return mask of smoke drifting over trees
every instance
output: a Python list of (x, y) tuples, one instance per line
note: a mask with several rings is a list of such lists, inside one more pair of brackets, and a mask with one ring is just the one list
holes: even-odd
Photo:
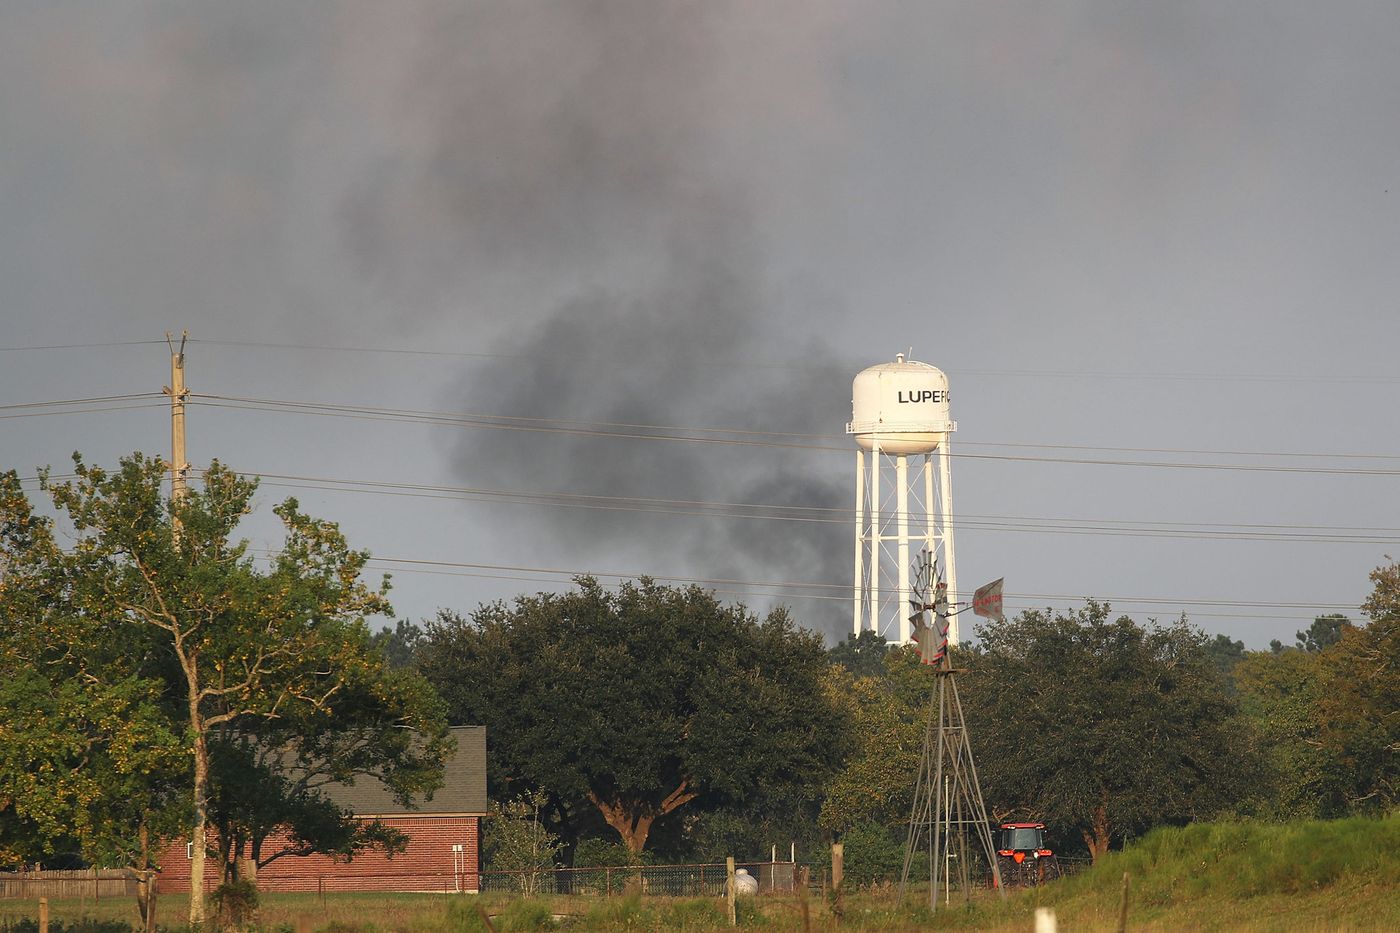
[[(425, 267), (484, 269), (486, 282), (523, 284), (489, 296), (497, 326), (491, 348), (507, 355), (466, 375), (452, 409), (528, 418), (818, 433), (838, 432), (849, 406), (849, 374), (808, 339), (793, 344), (778, 324), (784, 300), (765, 265), (765, 232), (782, 191), (763, 188), (777, 166), (761, 164), (765, 150), (743, 151), (784, 126), (765, 67), (766, 43), (744, 33), (745, 20), (766, 15), (701, 4), (608, 3), (464, 11), (440, 24), (419, 68), (432, 90), (416, 116), (430, 130), (422, 162), (371, 175), (347, 202), (347, 243), (374, 282), (417, 281)], [(463, 435), (451, 454), (466, 485), (543, 492), (826, 507), (847, 504), (844, 459), (788, 450), (506, 431)], [(541, 515), (537, 528), (587, 555), (616, 554), (639, 567), (693, 576), (840, 582), (848, 578), (846, 535), (830, 524), (705, 518), (650, 522), (634, 512), (563, 508)], [(393, 247), (394, 232), (417, 225), (437, 233), (427, 254), (413, 256)], [(786, 55), (816, 65), (815, 37), (796, 31), (784, 41), (815, 44)], [(801, 104), (821, 87), (814, 73), (811, 90), (783, 103)]]
[[(679, 262), (673, 280), (657, 290), (631, 295), (598, 290), (563, 305), (555, 316), (528, 330), (513, 348), (521, 356), (483, 368), (463, 389), (463, 407), (494, 414), (621, 424), (831, 433), (849, 406), (848, 383), (837, 367), (812, 367), (812, 352), (790, 351), (766, 365), (753, 354), (764, 345), (781, 346), (765, 335), (749, 304), (752, 294), (736, 264)], [(455, 449), (463, 480), (473, 486), (555, 491), (579, 494), (789, 506), (815, 510), (845, 506), (851, 493), (841, 468), (850, 462), (838, 456), (781, 448), (617, 438), (591, 435), (503, 431), (485, 441), (466, 435)], [(660, 524), (632, 512), (563, 507), (541, 517), (540, 532), (560, 537), (593, 560), (598, 552), (625, 553), (645, 566), (671, 565), (696, 576), (842, 583), (849, 575), (849, 539), (838, 524), (734, 518), (692, 518)], [(800, 617), (809, 622), (827, 615), (800, 604)], [(800, 516), (831, 518), (831, 513), (803, 511)], [(807, 366), (783, 365), (802, 358)]]

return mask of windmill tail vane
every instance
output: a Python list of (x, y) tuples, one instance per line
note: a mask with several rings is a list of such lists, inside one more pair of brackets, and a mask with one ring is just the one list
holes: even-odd
[(975, 591), (972, 606), (975, 615), (1005, 622), (1003, 595), (1003, 589), (1004, 579), (1000, 578)]

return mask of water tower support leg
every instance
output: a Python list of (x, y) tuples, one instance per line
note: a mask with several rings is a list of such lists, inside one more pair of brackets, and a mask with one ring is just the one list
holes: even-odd
[(856, 453), (856, 469), (854, 573), (853, 598), (853, 634), (859, 636), (862, 629), (862, 601), (864, 554), (864, 527), (865, 459), (864, 452), (858, 449)]
[(883, 469), (882, 450), (876, 443), (871, 450), (871, 486), (869, 510), (870, 514), (870, 567), (869, 626), (878, 634), (882, 634), (879, 616), (880, 609), (881, 539), (881, 520), (882, 502), (880, 496), (880, 476)]
[(898, 576), (898, 602), (896, 610), (899, 627), (899, 639), (901, 644), (910, 641), (911, 629), (909, 618), (910, 585), (909, 574), (908, 470), (906, 455), (899, 455), (896, 459), (896, 497), (898, 541), (897, 546)]
[(937, 539), (935, 528), (936, 515), (937, 511), (933, 496), (934, 492), (932, 465), (932, 454), (925, 454), (923, 463), (925, 536), (925, 546), (931, 555), (937, 555), (935, 544)]
[[(942, 538), (944, 567), (946, 572), (947, 593), (949, 602), (955, 605), (958, 599), (958, 592), (953, 532), (953, 515), (950, 460), (951, 462), (950, 437), (945, 434), (939, 459), (941, 494), (941, 526), (940, 533)], [(960, 637), (957, 615), (951, 615), (950, 619), (949, 640), (952, 645), (958, 644)]]

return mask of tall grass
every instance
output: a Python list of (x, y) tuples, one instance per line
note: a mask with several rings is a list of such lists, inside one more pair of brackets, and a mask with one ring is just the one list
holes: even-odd
[(1111, 853), (1091, 870), (1053, 887), (1047, 894), (1055, 900), (1086, 895), (1117, 896), (1124, 872), (1130, 875), (1134, 901), (1161, 906), (1202, 897), (1244, 898), (1312, 892), (1340, 884), (1394, 884), (1400, 877), (1400, 813), (1379, 819), (1358, 818), (1278, 824), (1251, 822), (1204, 823), (1156, 829), (1121, 852)]

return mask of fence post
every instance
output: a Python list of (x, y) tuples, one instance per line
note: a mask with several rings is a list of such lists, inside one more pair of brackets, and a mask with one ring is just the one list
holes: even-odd
[(1125, 933), (1127, 926), (1127, 918), (1128, 912), (1130, 879), (1129, 875), (1126, 871), (1123, 876), (1119, 916), (1117, 929), (1118, 933)]
[[(811, 933), (811, 921), (808, 901), (809, 894), (806, 877), (798, 878), (799, 873), (794, 862), (794, 885), (798, 901), (799, 912), (801, 919), (803, 933)], [(803, 883), (798, 884), (799, 880)]]
[(831, 887), (830, 901), (833, 914), (839, 919), (844, 912), (843, 893), (844, 867), (844, 852), (843, 843), (837, 842), (832, 844)]
[(49, 903), (47, 897), (39, 897), (39, 922), (38, 929), (39, 933), (48, 933), (49, 921)]
[(735, 858), (729, 855), (726, 859), (726, 896), (729, 926), (737, 926), (737, 914), (735, 868)]

